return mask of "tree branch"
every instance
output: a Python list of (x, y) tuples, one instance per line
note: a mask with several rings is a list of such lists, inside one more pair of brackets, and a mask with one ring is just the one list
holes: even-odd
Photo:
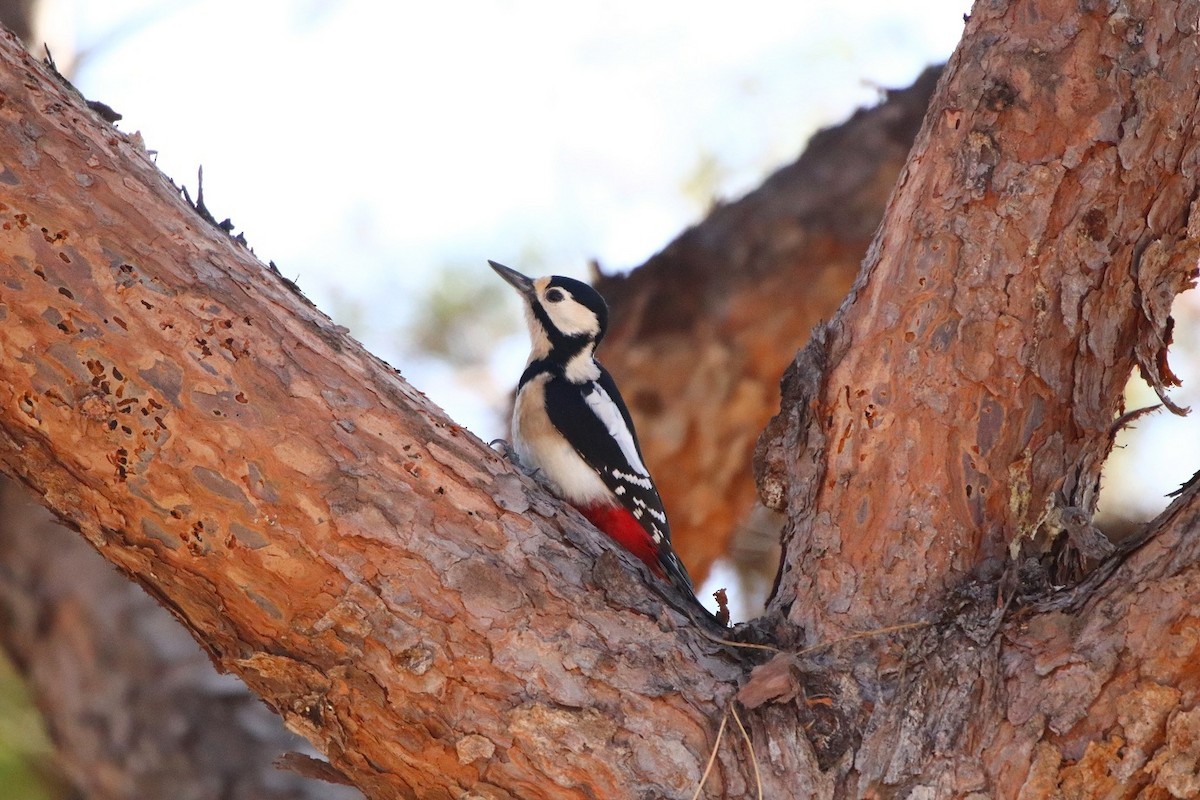
[[(1011, 643), (1002, 662), (1003, 691), (1008, 697), (1009, 715), (989, 732), (975, 724), (988, 767), (1012, 785), (1040, 785), (1049, 779), (1062, 786), (1085, 786), (1097, 796), (1108, 790), (1154, 787), (1178, 798), (1200, 793), (1200, 753), (1194, 733), (1200, 723), (1200, 664), (1195, 657), (1198, 627), (1195, 609), (1200, 605), (1200, 489), (1194, 485), (1151, 524), (1152, 534), (1078, 606), (1017, 620), (1010, 628)], [(1023, 750), (1026, 763), (1018, 767), (1007, 760)]]
[(934, 615), (948, 592), (974, 577), (993, 576), (1010, 554), (1037, 540), (1050, 511), (1063, 506), (1092, 512), (1128, 374), (1137, 365), (1160, 390), (1171, 379), (1164, 362), (1171, 300), (1192, 282), (1200, 249), (1200, 214), (1195, 214), (1200, 116), (1193, 76), (1200, 62), (1195, 6), (1145, 1), (1107, 12), (1056, 2), (978, 5), (937, 92), (863, 270), (838, 316), (792, 367), (781, 412), (764, 438), (759, 462), (762, 493), (789, 510), (787, 557), (773, 607), (820, 639)]
[[(0, 48), (0, 151), (15, 154), (1, 174), (0, 335), (0, 462), (176, 612), (223, 666), (238, 673), (373, 797), (475, 794), (498, 797), (691, 796), (741, 671), (740, 656), (698, 636), (671, 599), (571, 513), (521, 478), (187, 207), (140, 153), (5, 43)], [(1172, 97), (1198, 64), (1194, 4), (1167, 9), (1146, 3), (1112, 16), (1046, 2), (978, 10), (950, 67), (865, 269), (839, 316), (796, 361), (759, 459), (765, 497), (787, 502), (789, 548), (771, 622), (789, 644), (801, 627), (820, 651), (779, 653), (740, 695), (757, 706), (745, 719), (767, 797), (1032, 793), (1049, 782), (1135, 775), (1147, 785), (1186, 795), (1194, 704), (1195, 489), (1179, 500), (1142, 547), (1073, 595), (1068, 611), (1027, 609), (1013, 619), (996, 602), (996, 575), (1011, 550), (1035, 539), (1049, 510), (1090, 509), (1125, 377), (1136, 363), (1163, 385), (1168, 304), (1195, 267), (1195, 103)], [(754, 777), (743, 748), (721, 745), (708, 796), (747, 797)], [(1118, 703), (1123, 687), (1136, 689), (1137, 704)]]
[[(372, 798), (486, 790), (497, 797), (680, 796), (694, 789), (711, 743), (715, 718), (741, 668), (736, 658), (696, 633), (678, 607), (577, 516), (536, 488), (332, 324), (228, 237), (199, 218), (132, 142), (99, 120), (8, 35), (0, 43), (0, 151), (11, 154), (0, 177), (3, 313), (0, 335), (0, 458), (4, 469), (31, 487), (51, 509), (163, 602), (204, 644), (219, 667), (238, 674)], [(724, 780), (737, 784), (741, 767), (728, 759)]]
[(148, 800), (203, 796), (271, 800), (357, 797), (352, 790), (304, 779), (274, 766), (276, 760), (302, 743), (235, 678), (216, 676), (206, 655), (154, 600), (106, 564), (78, 535), (61, 527), (10, 480), (1, 480), (0, 495), (0, 642), (22, 667), (57, 746), (57, 763), (83, 796)]

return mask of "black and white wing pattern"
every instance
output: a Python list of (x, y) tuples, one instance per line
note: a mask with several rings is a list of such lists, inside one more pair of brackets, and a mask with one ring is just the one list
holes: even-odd
[(597, 380), (576, 384), (556, 375), (545, 385), (546, 407), (553, 425), (597, 473), (622, 506), (629, 511), (651, 538), (659, 555), (659, 561), (673, 583), (689, 592), (694, 592), (690, 578), (670, 545), (670, 531), (662, 501), (643, 461), (630, 414), (610, 374), (602, 366)]

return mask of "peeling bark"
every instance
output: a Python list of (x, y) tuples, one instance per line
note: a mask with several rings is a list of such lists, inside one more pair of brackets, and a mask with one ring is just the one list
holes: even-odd
[[(1122, 417), (1121, 388), (1135, 366), (1162, 392), (1172, 379), (1165, 361), (1171, 299), (1194, 282), (1200, 241), (1197, 207), (1197, 4), (1124, 4), (1117, 12), (1046, 2), (977, 6), (940, 86), (867, 261), (842, 309), (799, 356), (784, 379), (782, 409), (761, 440), (757, 463), (763, 497), (788, 513), (784, 563), (772, 610), (819, 643), (899, 623), (926, 623), (875, 639), (855, 639), (793, 669), (800, 688), (826, 679), (821, 734), (813, 737), (821, 767), (844, 777), (833, 796), (1180, 797), (1195, 793), (1195, 752), (1188, 734), (1195, 697), (1194, 592), (1195, 487), (1137, 538), (1141, 549), (1116, 553), (1076, 589), (1014, 610), (1012, 600), (1043, 596), (1051, 587), (1024, 574), (1047, 539), (1082, 526), (1094, 511), (1100, 469)], [(770, 743), (782, 717), (813, 718), (811, 695), (787, 690), (755, 730)]]
[(660, 588), (573, 512), (556, 503), (354, 342), (221, 231), (201, 220), (131, 141), (99, 120), (9, 37), (0, 45), (0, 151), (7, 154), (0, 180), (3, 249), (0, 342), (0, 462), (70, 525), (162, 602), (195, 634), (221, 669), (236, 673), (371, 797), (445, 796), (470, 791), (493, 797), (677, 796), (690, 793), (700, 776), (721, 706), (741, 668), (738, 656), (696, 634), (678, 598), (656, 595)]
[[(1013, 551), (1035, 550), (1038, 536), (1085, 529), (1099, 468), (1119, 415), (1119, 387), (1134, 365), (1165, 386), (1169, 300), (1190, 281), (1198, 254), (1194, 219), (1199, 4), (1125, 4), (1116, 12), (1034, 2), (978, 7), (942, 82), (865, 268), (838, 315), (796, 359), (783, 384), (783, 406), (762, 440), (758, 461), (762, 495), (789, 515), (784, 566), (770, 615), (749, 631), (784, 650), (747, 677), (747, 663), (762, 657), (706, 639), (640, 567), (479, 444), (186, 206), (131, 143), (95, 119), (8, 41), (0, 46), (0, 152), (13, 154), (1, 174), (0, 463), (167, 605), (226, 668), (237, 673), (371, 797), (691, 797), (712, 747), (719, 759), (704, 796), (751, 797), (757, 772), (766, 797), (1186, 796), (1195, 789), (1197, 487), (1076, 586), (1056, 594), (1000, 581)], [(717, 726), (739, 688), (752, 747)]]
[[(1136, 366), (1162, 389), (1170, 301), (1193, 281), (1199, 249), (1196, 168), (1200, 155), (1195, 74), (1199, 61), (1195, 4), (1138, 3), (1111, 14), (1058, 1), (977, 6), (926, 118), (881, 229), (852, 292), (822, 338), (827, 367), (815, 377), (794, 376), (794, 392), (763, 441), (759, 470), (764, 491), (789, 507), (788, 552), (774, 608), (818, 638), (927, 617), (943, 603), (947, 592), (973, 577), (988, 577), (1038, 535), (1056, 507), (1094, 511), (1101, 466), (1111, 446), (1126, 380)], [(824, 439), (815, 451), (797, 452), (790, 441), (815, 424)], [(801, 358), (792, 370), (809, 370)]]
[[(159, 603), (110, 567), (79, 536), (55, 523), (52, 516), (9, 480), (0, 481), (0, 645), (19, 666), (57, 747), (55, 766), (80, 797), (141, 800), (219, 797), (257, 799), (362, 797), (356, 790), (306, 779), (277, 767), (276, 762), (297, 758), (308, 743), (283, 728), (281, 721), (234, 677), (217, 675), (208, 657)], [(33, 49), (33, 1), (0, 3), (0, 21)]]

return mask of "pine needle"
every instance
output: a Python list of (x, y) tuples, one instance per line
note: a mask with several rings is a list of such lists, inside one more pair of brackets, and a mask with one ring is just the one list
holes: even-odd
[(720, 644), (739, 648), (752, 649), (758, 649), (778, 654), (785, 651), (773, 646), (763, 644), (739, 642), (720, 638), (713, 635), (699, 628), (694, 629), (703, 636), (713, 642)]
[[(712, 770), (729, 716), (732, 715), (745, 742), (748, 755), (754, 770), (758, 800), (763, 799), (763, 788), (759, 766), (751, 738), (736, 709), (736, 700), (731, 698), (722, 717), (707, 764), (691, 800), (698, 800)], [(846, 642), (879, 636), (901, 631), (927, 627), (933, 623), (925, 620), (900, 624), (849, 635), (830, 641), (809, 646), (793, 653), (797, 657)], [(700, 632), (704, 637), (716, 643), (734, 647), (762, 650), (779, 654), (787, 651), (768, 645), (739, 642), (718, 638), (700, 629)]]
[(721, 741), (728, 717), (729, 708), (727, 707), (726, 712), (722, 718), (711, 753), (704, 771), (693, 795), (691, 800), (698, 800), (713, 766)]
[[(920, 621), (900, 624), (853, 634), (827, 642), (815, 644), (794, 652), (793, 655), (799, 656), (850, 641), (884, 635), (904, 630), (926, 627), (933, 623), (922, 620)], [(716, 637), (701, 629), (696, 628), (697, 632), (714, 643), (740, 648), (761, 650), (777, 654), (787, 652), (780, 648), (764, 644), (740, 642)]]
[(736, 708), (736, 701), (731, 699), (729, 707), (746, 744), (747, 752), (750, 758), (754, 771), (757, 789), (757, 796), (758, 800), (763, 800), (763, 788), (758, 764), (756, 755), (754, 751), (752, 742), (745, 727), (742, 722)]

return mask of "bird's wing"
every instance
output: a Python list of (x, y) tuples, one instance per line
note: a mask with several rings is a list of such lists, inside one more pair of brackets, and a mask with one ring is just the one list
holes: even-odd
[(620, 395), (610, 378), (603, 371), (599, 380), (576, 385), (561, 377), (550, 380), (545, 387), (546, 407), (552, 423), (609, 488), (622, 506), (629, 510), (643, 527), (656, 541), (669, 540), (669, 527), (659, 494), (642, 460), (635, 433)]
[(692, 581), (671, 545), (669, 525), (661, 499), (643, 460), (629, 413), (611, 377), (602, 369), (598, 380), (574, 384), (559, 376), (551, 380), (545, 385), (546, 407), (552, 423), (590, 467), (594, 469), (622, 506), (629, 511), (653, 541), (660, 565), (671, 583), (690, 596), (695, 596)]

